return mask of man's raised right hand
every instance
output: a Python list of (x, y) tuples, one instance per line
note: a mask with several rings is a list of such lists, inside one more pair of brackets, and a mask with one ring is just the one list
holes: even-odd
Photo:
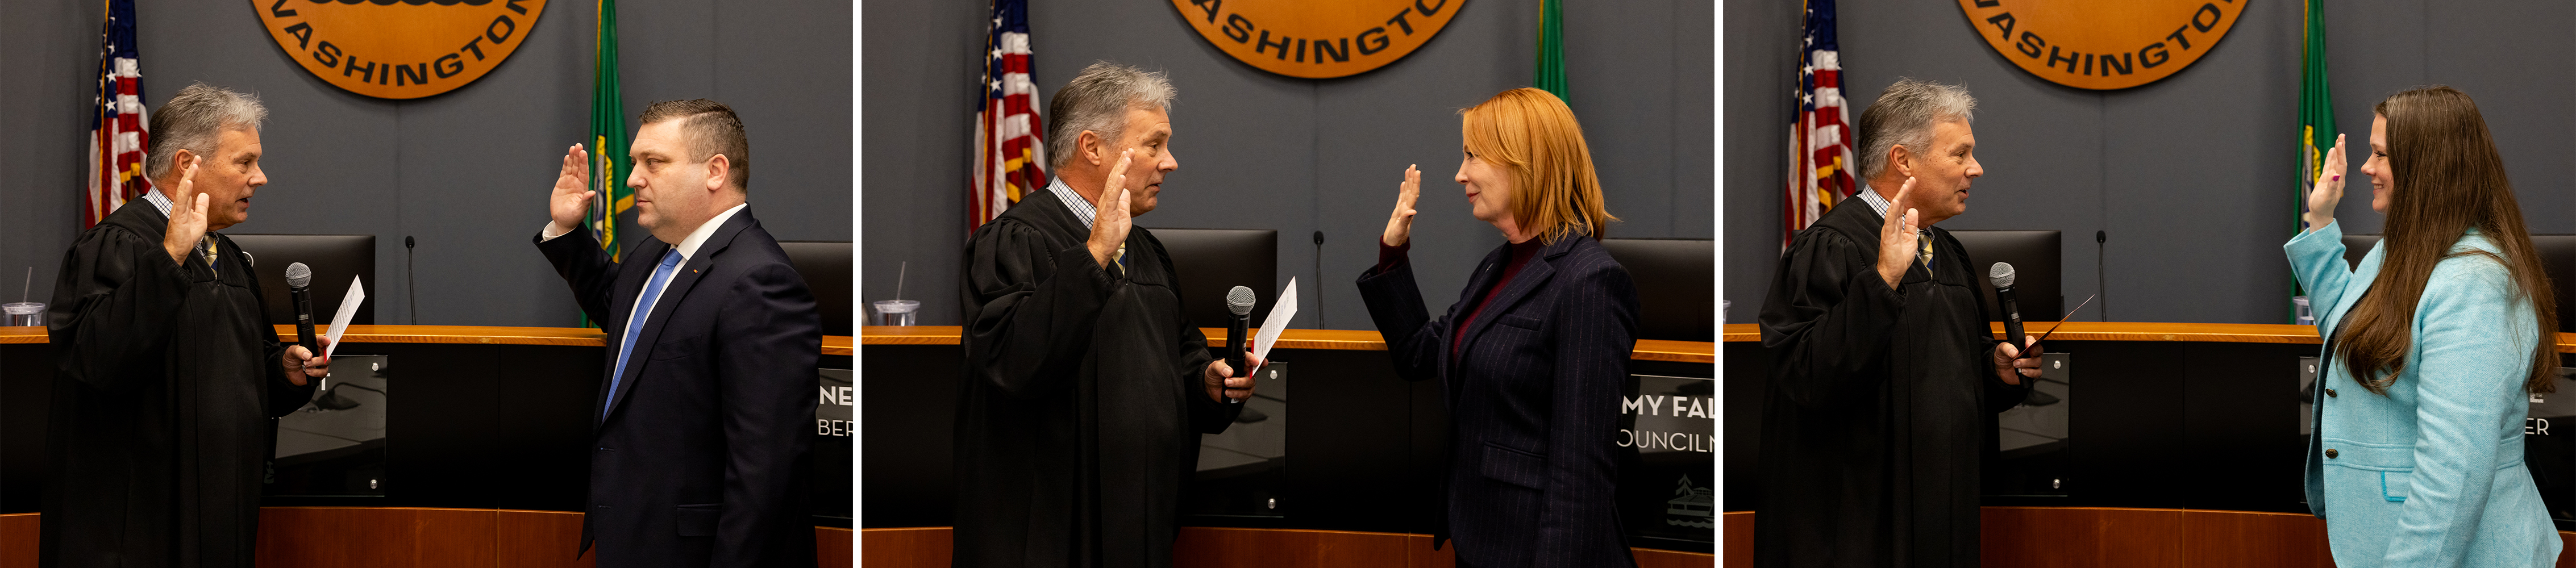
[(555, 183), (549, 201), (551, 223), (546, 233), (560, 235), (579, 227), (588, 212), (590, 202), (598, 192), (587, 189), (590, 169), (588, 153), (579, 143), (570, 147), (563, 158), (558, 179)]
[(1913, 263), (1918, 253), (1919, 243), (1918, 227), (1915, 222), (1918, 213), (1913, 209), (1904, 207), (1915, 181), (1909, 176), (1891, 202), (1881, 228), (1879, 254), (1875, 269), (1891, 289), (1898, 289), (1904, 275)]
[(1104, 184), (1095, 207), (1095, 216), (1087, 246), (1095, 260), (1106, 271), (1115, 261), (1116, 251), (1125, 241), (1132, 225), (1132, 216), (1129, 210), (1129, 192), (1126, 188), (1126, 171), (1130, 166), (1134, 152), (1132, 148), (1123, 151)]

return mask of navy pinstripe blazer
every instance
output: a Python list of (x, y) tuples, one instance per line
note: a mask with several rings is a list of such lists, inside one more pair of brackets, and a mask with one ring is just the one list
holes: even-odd
[(1445, 525), (1434, 533), (1456, 541), (1460, 566), (1633, 566), (1615, 511), (1616, 449), (1620, 397), (1634, 343), (1638, 306), (1631, 276), (1592, 237), (1567, 237), (1540, 250), (1468, 326), (1453, 365), (1452, 332), (1499, 279), (1512, 251), (1506, 243), (1485, 257), (1456, 304), (1435, 321), (1427, 313), (1408, 261), (1364, 273), (1358, 281), (1361, 295), (1388, 346), (1398, 375), (1408, 380), (1441, 380), (1452, 420), (1443, 497)]

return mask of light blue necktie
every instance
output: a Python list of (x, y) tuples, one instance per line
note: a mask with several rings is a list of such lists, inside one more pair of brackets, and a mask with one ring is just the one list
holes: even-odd
[[(607, 400), (613, 402), (629, 356), (643, 326), (671, 274), (676, 271), (683, 258), (677, 249), (668, 251), (649, 279), (634, 309), (634, 315), (627, 324), (611, 382)], [(603, 418), (609, 405), (603, 404)]]

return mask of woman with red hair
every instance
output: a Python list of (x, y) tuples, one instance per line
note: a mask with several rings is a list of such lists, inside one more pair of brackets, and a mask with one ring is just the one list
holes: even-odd
[(1610, 221), (1580, 126), (1565, 103), (1543, 90), (1524, 88), (1507, 91), (1462, 112), (1463, 158), (1455, 176), (1477, 219), (1492, 224), (1508, 242), (1485, 255), (1455, 304), (1436, 320), (1426, 311), (1407, 256), (1421, 173), (1409, 166), (1381, 240), (1381, 261), (1358, 279), (1362, 297), (1403, 379), (1441, 381), (1453, 424), (1443, 484), (1443, 523), (1434, 540), (1455, 539), (1459, 566), (1632, 566), (1615, 510), (1616, 461), (1614, 451), (1623, 381), (1634, 342), (1638, 305), (1631, 277), (1597, 241)]

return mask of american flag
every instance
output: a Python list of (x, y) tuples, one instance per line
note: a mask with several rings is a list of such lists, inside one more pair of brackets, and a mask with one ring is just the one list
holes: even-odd
[(84, 228), (94, 225), (130, 199), (140, 197), (151, 188), (149, 180), (143, 176), (142, 167), (149, 142), (147, 112), (143, 102), (135, 37), (133, 0), (109, 0), (102, 38), (98, 83), (89, 148), (89, 172), (83, 214)]
[(973, 175), (969, 232), (998, 216), (1023, 196), (1048, 184), (1043, 163), (1045, 153), (1037, 90), (1030, 76), (1030, 49), (1026, 0), (994, 0), (985, 51), (985, 73), (982, 79), (983, 91), (976, 118), (976, 169)]
[(1854, 148), (1855, 140), (1841, 86), (1834, 0), (1808, 0), (1805, 4), (1804, 33), (1799, 57), (1798, 108), (1791, 135), (1791, 160), (1784, 211), (1784, 243), (1853, 192), (1857, 184), (1852, 169), (1858, 167)]

